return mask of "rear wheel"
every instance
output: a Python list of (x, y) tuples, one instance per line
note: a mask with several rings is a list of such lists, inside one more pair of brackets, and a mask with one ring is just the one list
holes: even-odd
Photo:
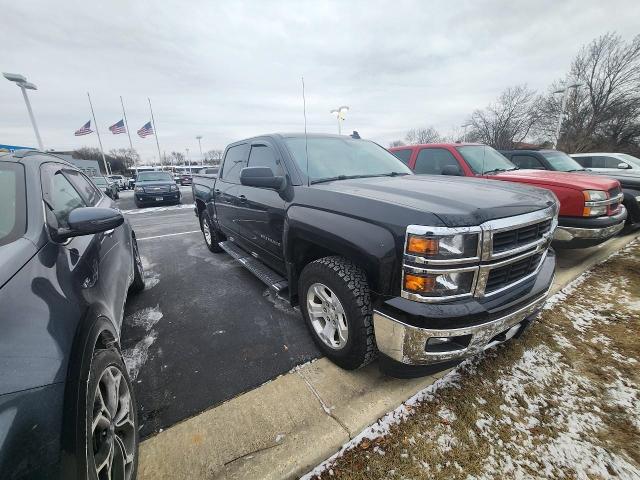
[(200, 223), (206, 245), (209, 250), (214, 253), (219, 253), (223, 251), (223, 250), (219, 245), (220, 240), (221, 242), (220, 236), (215, 228), (212, 224), (209, 214), (206, 210), (202, 210), (200, 214)]
[(92, 358), (86, 400), (86, 407), (83, 412), (86, 423), (86, 470), (90, 479), (95, 480), (109, 479), (114, 480), (133, 480), (136, 476), (138, 457), (138, 429), (136, 405), (132, 385), (124, 364), (118, 351), (112, 348), (96, 350)]
[(303, 270), (299, 281), (300, 303), (302, 312), (314, 340), (317, 345), (328, 358), (341, 367), (350, 370), (362, 367), (371, 362), (377, 355), (373, 326), (369, 286), (364, 272), (356, 265), (342, 257), (334, 256), (320, 259), (310, 263)]

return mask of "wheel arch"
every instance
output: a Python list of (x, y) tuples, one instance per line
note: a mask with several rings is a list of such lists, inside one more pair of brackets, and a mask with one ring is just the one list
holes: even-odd
[(284, 250), (289, 284), (290, 300), (295, 305), (298, 300), (298, 280), (303, 268), (309, 263), (320, 258), (335, 255), (341, 256), (353, 262), (365, 272), (372, 294), (386, 294), (389, 290), (396, 258), (395, 243), (392, 233), (381, 226), (365, 221), (330, 212), (304, 207), (291, 207), (285, 220), (284, 239)]

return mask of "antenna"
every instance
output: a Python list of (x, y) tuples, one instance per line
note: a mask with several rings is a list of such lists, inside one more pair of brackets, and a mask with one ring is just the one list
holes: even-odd
[(310, 186), (309, 169), (308, 143), (307, 132), (306, 104), (305, 89), (304, 78), (302, 75), (302, 87), (303, 105), (304, 123), (305, 143), (306, 165), (307, 184)]

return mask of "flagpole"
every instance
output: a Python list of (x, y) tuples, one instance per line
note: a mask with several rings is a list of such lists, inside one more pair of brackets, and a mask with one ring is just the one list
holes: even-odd
[(134, 161), (134, 168), (136, 165), (135, 159), (133, 156), (133, 149), (131, 137), (127, 119), (124, 105), (122, 96), (120, 96), (123, 113), (126, 129), (128, 136), (132, 158)]
[(154, 134), (156, 141), (159, 159), (160, 164), (162, 165), (162, 159), (159, 145), (157, 128), (155, 122), (151, 104), (150, 99), (148, 96), (148, 101), (149, 103), (152, 121), (154, 132)]
[(98, 125), (96, 119), (89, 92), (87, 92), (88, 99), (89, 101), (93, 119), (94, 121), (94, 127), (97, 135), (102, 156), (104, 168), (105, 168), (106, 175), (110, 175), (110, 173), (107, 164), (99, 132)]

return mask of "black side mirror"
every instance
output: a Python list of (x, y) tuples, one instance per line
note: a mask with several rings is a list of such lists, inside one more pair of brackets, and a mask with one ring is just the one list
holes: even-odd
[(68, 218), (68, 222), (69, 228), (58, 228), (55, 234), (56, 240), (63, 241), (72, 237), (87, 235), (98, 233), (114, 229), (123, 224), (124, 220), (122, 213), (117, 210), (109, 208), (89, 207), (80, 207), (71, 211)]
[(279, 191), (285, 187), (285, 177), (275, 175), (270, 167), (246, 167), (242, 169), (240, 176), (240, 181), (242, 185), (263, 188), (268, 188), (275, 189)]
[(457, 165), (446, 165), (442, 168), (441, 175), (458, 176), (462, 176), (462, 172), (459, 166)]

